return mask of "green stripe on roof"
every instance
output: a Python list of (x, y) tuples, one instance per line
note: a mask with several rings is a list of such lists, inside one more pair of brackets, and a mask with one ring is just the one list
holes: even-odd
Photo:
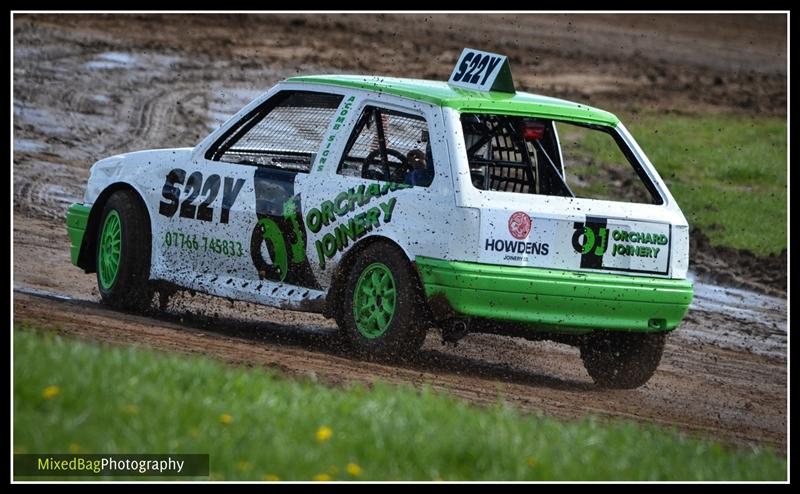
[(452, 108), (460, 112), (480, 112), (543, 117), (615, 126), (619, 121), (616, 116), (608, 112), (585, 105), (560, 99), (522, 92), (515, 93), (485, 92), (473, 91), (449, 86), (447, 82), (375, 76), (337, 75), (320, 75), (316, 76), (301, 76), (288, 78), (287, 82), (324, 84), (379, 92)]

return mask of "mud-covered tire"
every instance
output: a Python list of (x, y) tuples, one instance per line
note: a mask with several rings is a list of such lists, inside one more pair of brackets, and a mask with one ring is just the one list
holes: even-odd
[(580, 352), (584, 365), (589, 374), (597, 385), (606, 388), (631, 389), (644, 385), (654, 374), (660, 362), (666, 339), (666, 333), (601, 332), (597, 331), (587, 336), (581, 345)]
[(120, 190), (112, 194), (103, 207), (96, 239), (96, 267), (98, 288), (103, 302), (115, 308), (134, 311), (143, 311), (150, 307), (153, 291), (149, 281), (151, 246), (149, 218), (139, 198), (132, 191)]
[(401, 359), (407, 358), (417, 352), (424, 342), (428, 325), (423, 296), (412, 267), (400, 250), (386, 243), (373, 243), (358, 254), (347, 272), (341, 306), (336, 319), (346, 341), (353, 351), (362, 358)]

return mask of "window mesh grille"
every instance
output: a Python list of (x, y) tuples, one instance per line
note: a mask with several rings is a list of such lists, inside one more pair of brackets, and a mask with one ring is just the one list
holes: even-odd
[[(359, 120), (360, 131), (345, 154), (340, 167), (340, 174), (362, 177), (362, 168), (367, 157), (373, 153), (377, 153), (380, 148), (380, 137), (377, 122), (379, 117), (382, 128), (387, 150), (393, 150), (405, 156), (412, 150), (418, 150), (425, 153), (428, 145), (428, 137), (427, 124), (424, 118), (383, 109), (379, 110), (373, 107), (367, 107)], [(381, 155), (374, 155), (366, 175), (381, 174)], [(393, 168), (401, 164), (400, 160), (391, 154), (387, 153), (388, 167)]]
[[(299, 92), (288, 95), (240, 137), (237, 132), (230, 138), (230, 142), (224, 142), (221, 148), (227, 148), (221, 157), (221, 161), (288, 168), (306, 172), (309, 171), (329, 125), (343, 96), (327, 94)], [(262, 116), (257, 114), (244, 128)]]

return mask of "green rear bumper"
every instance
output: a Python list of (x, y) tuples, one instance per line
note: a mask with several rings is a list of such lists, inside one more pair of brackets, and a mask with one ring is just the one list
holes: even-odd
[(71, 205), (68, 209), (67, 216), (67, 232), (71, 242), (71, 261), (73, 265), (78, 265), (78, 259), (84, 236), (87, 226), (91, 207), (76, 203)]
[(461, 315), (530, 324), (545, 330), (580, 331), (599, 329), (638, 331), (662, 331), (674, 329), (686, 314), (693, 295), (692, 282), (682, 280), (568, 271), (537, 268), (501, 266), (417, 257), (416, 262), (428, 299), (433, 303), (444, 298), (452, 310)]

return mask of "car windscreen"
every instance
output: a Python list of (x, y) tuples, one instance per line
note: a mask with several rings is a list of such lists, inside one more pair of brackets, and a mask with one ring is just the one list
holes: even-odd
[(655, 186), (615, 129), (604, 126), (518, 116), (466, 113), (461, 118), (472, 184), (480, 190), (594, 199), (638, 203), (661, 204), (662, 200)]

